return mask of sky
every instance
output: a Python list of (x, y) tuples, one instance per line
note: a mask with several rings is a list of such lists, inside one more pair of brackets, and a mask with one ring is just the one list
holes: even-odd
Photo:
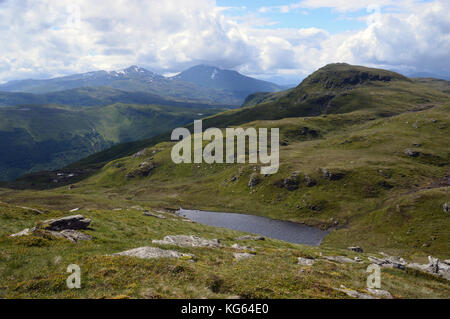
[(395, 70), (408, 74), (423, 72), (450, 75), (450, 0), (421, 1), (417, 0), (251, 0), (95, 0), (0, 0), (0, 82), (26, 78), (46, 78), (98, 70), (115, 70), (137, 65), (162, 74), (171, 75), (200, 63), (236, 70), (247, 75), (287, 83), (295, 83), (317, 69), (329, 63), (341, 62)]

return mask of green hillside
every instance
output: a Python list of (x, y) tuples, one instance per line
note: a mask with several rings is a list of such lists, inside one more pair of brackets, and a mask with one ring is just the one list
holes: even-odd
[(6, 107), (0, 108), (0, 180), (10, 180), (29, 172), (36, 171), (54, 169), (61, 167), (118, 143), (143, 139), (163, 133), (175, 127), (184, 125), (202, 116), (217, 113), (220, 109), (190, 106), (190, 108), (161, 105), (142, 105), (117, 103), (109, 106), (75, 108), (56, 106), (28, 106)]

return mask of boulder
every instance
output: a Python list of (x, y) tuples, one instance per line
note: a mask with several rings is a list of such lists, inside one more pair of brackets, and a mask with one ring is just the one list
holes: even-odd
[(182, 247), (212, 247), (217, 248), (222, 247), (218, 239), (208, 239), (200, 238), (196, 236), (180, 235), (176, 235), (174, 236), (165, 236), (163, 240), (153, 240), (152, 242), (156, 244), (167, 245), (174, 245)]
[(261, 176), (257, 173), (253, 173), (250, 177), (248, 185), (248, 187), (252, 188), (259, 184), (261, 180), (260, 177)]
[(43, 222), (43, 229), (53, 231), (60, 231), (68, 229), (76, 230), (85, 229), (88, 227), (91, 222), (91, 220), (81, 215), (72, 215), (74, 216), (69, 216), (57, 219), (47, 220)]
[(444, 203), (443, 206), (443, 211), (446, 212), (450, 212), (450, 205), (448, 203)]
[(412, 157), (418, 157), (420, 154), (420, 152), (412, 149), (406, 149), (404, 153), (405, 153), (405, 155)]
[(333, 181), (339, 180), (343, 178), (346, 175), (342, 172), (332, 172), (329, 170), (325, 168), (321, 168), (322, 176), (326, 179)]
[(255, 256), (254, 254), (244, 253), (233, 253), (234, 258), (238, 261), (245, 259), (251, 258)]
[(353, 247), (348, 247), (349, 250), (360, 253), (363, 253), (363, 249), (361, 247), (357, 246), (351, 246)]
[(297, 264), (305, 266), (312, 266), (315, 262), (315, 260), (313, 259), (308, 258), (298, 257), (298, 260)]
[(191, 259), (195, 255), (181, 253), (176, 251), (168, 250), (164, 250), (159, 248), (153, 247), (140, 247), (115, 254), (112, 256), (126, 256), (139, 258), (143, 259), (160, 258), (182, 258), (182, 257)]

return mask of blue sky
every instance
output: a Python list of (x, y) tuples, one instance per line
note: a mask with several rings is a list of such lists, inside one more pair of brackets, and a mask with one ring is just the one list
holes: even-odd
[[(309, 28), (314, 27), (326, 30), (332, 34), (335, 33), (360, 29), (366, 27), (366, 22), (356, 18), (368, 15), (367, 9), (363, 9), (350, 12), (340, 12), (333, 8), (324, 7), (322, 8), (294, 8), (284, 13), (275, 7), (290, 5), (293, 1), (255, 0), (251, 1), (231, 0), (218, 0), (217, 5), (225, 7), (232, 7), (233, 9), (227, 10), (226, 14), (232, 16), (239, 16), (243, 18), (249, 15), (255, 15), (267, 19), (269, 24), (265, 26), (259, 26), (265, 28)], [(266, 12), (262, 12), (261, 8), (268, 8)]]

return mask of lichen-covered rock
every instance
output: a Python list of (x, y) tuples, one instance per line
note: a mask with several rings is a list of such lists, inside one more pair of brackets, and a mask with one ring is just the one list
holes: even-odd
[(367, 288), (367, 291), (373, 295), (377, 296), (378, 297), (389, 299), (393, 299), (393, 298), (390, 292), (386, 290), (379, 289)]
[(206, 239), (195, 236), (190, 235), (177, 235), (173, 236), (165, 236), (163, 240), (153, 240), (152, 242), (156, 244), (167, 245), (176, 245), (182, 247), (213, 247), (215, 248), (222, 247), (218, 239)]
[(297, 264), (305, 266), (312, 266), (315, 262), (315, 260), (313, 259), (308, 258), (298, 257), (298, 260)]
[(351, 297), (361, 299), (376, 299), (378, 298), (371, 295), (359, 292), (345, 287), (346, 286), (341, 285), (341, 288), (334, 288), (335, 290), (340, 291), (346, 294)]
[(83, 241), (87, 241), (92, 240), (92, 236), (73, 230), (69, 229), (67, 229), (60, 232), (58, 233), (60, 234), (65, 238), (73, 242)]
[(153, 247), (141, 247), (113, 254), (113, 256), (126, 256), (139, 258), (143, 259), (160, 258), (185, 258), (192, 259), (195, 255), (181, 253), (176, 251), (168, 250), (164, 250), (159, 248)]
[(42, 228), (46, 230), (55, 231), (60, 231), (68, 229), (76, 230), (85, 229), (88, 227), (91, 222), (91, 220), (81, 215), (72, 215), (74, 216), (69, 216), (57, 219), (47, 220), (42, 223)]

